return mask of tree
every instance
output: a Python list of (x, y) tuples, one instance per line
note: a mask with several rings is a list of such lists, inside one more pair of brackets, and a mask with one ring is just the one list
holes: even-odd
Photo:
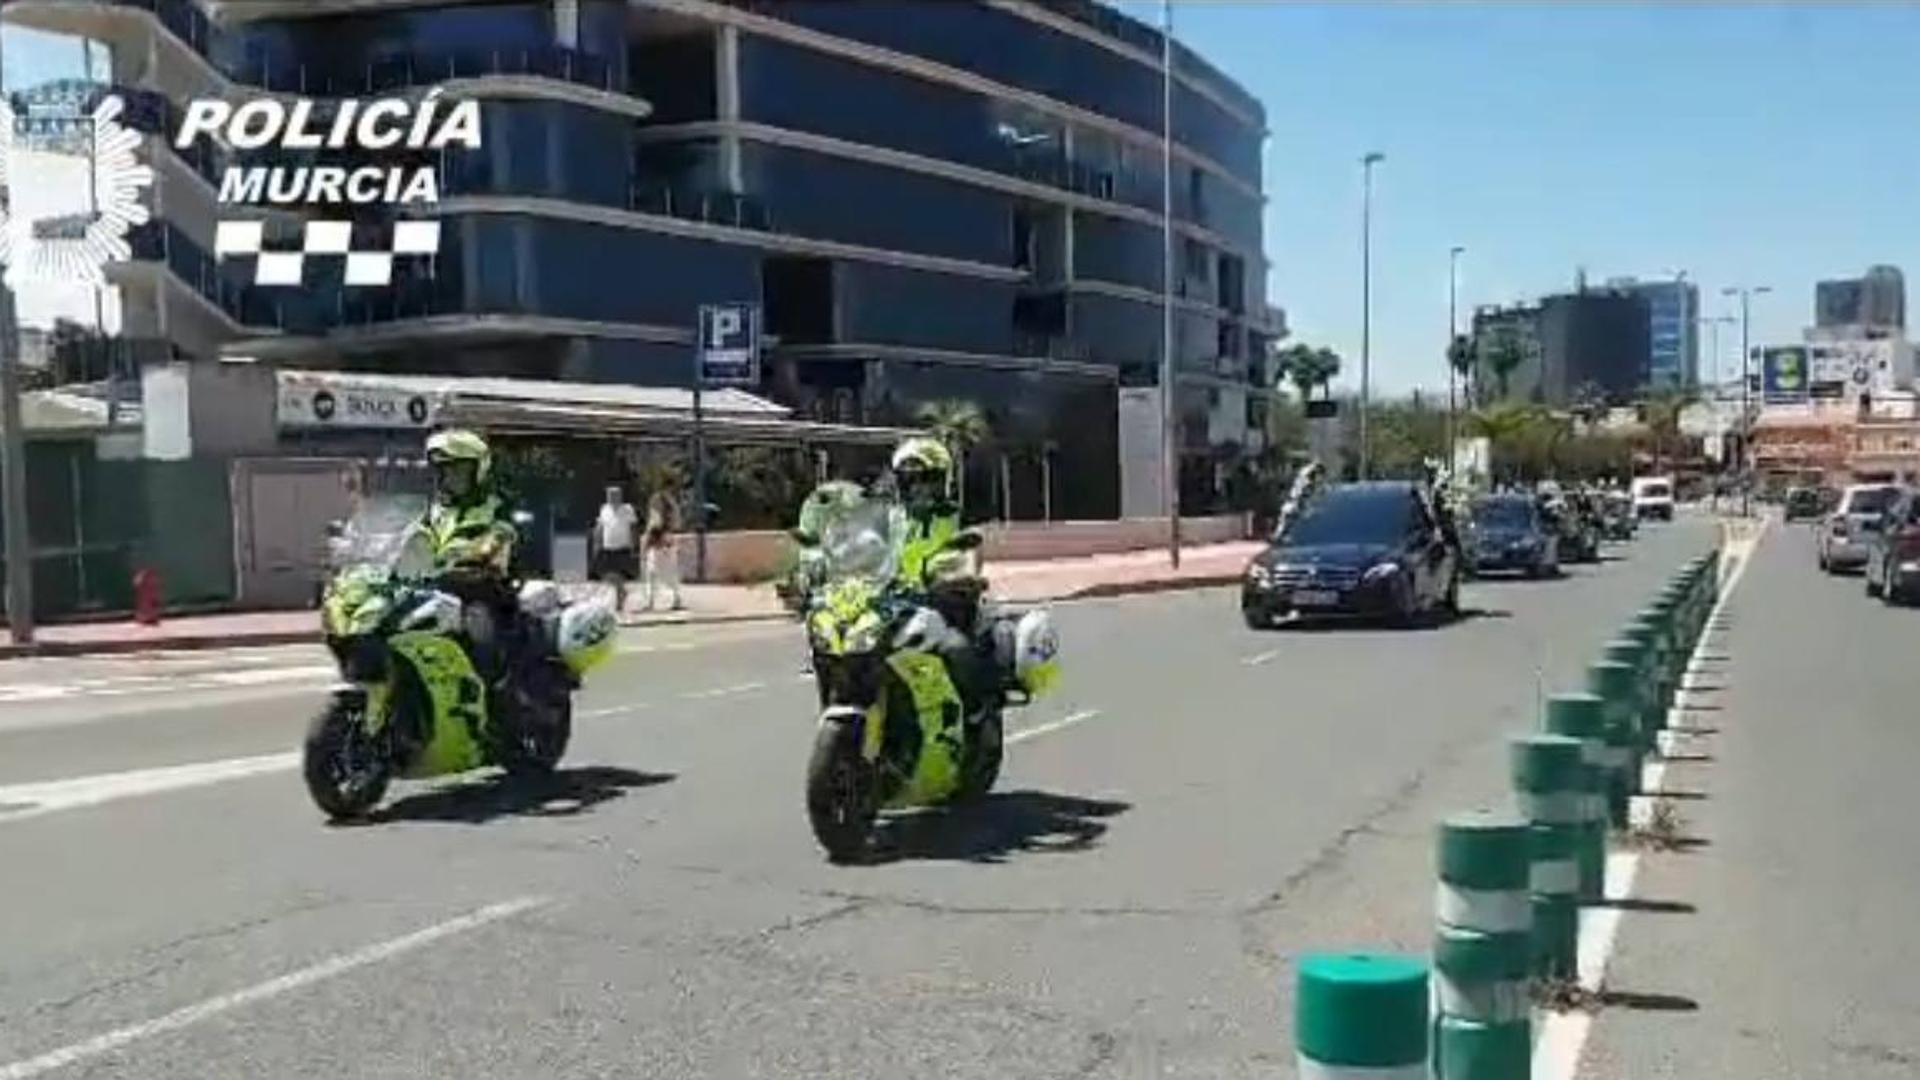
[(1591, 431), (1607, 416), (1610, 406), (1605, 389), (1596, 382), (1589, 380), (1573, 389), (1569, 412), (1581, 422), (1587, 431)]
[(956, 497), (963, 511), (966, 483), (966, 460), (969, 450), (993, 437), (991, 427), (983, 411), (973, 402), (962, 399), (945, 399), (924, 404), (917, 412), (917, 417), (933, 436), (945, 444), (954, 457), (958, 475)]
[(1499, 389), (1498, 397), (1504, 400), (1510, 395), (1510, 380), (1512, 373), (1528, 359), (1528, 349), (1518, 336), (1510, 332), (1504, 332), (1493, 338), (1487, 351), (1487, 362), (1497, 381)]
[(1281, 349), (1274, 354), (1278, 367), (1275, 378), (1292, 381), (1302, 400), (1310, 398), (1317, 387), (1323, 390), (1340, 372), (1342, 360), (1332, 349), (1297, 343)]
[(1682, 413), (1691, 403), (1691, 397), (1683, 391), (1669, 389), (1657, 392), (1643, 402), (1641, 412), (1643, 423), (1651, 440), (1655, 471), (1660, 471), (1669, 447), (1679, 440), (1679, 420)]
[(1472, 402), (1474, 383), (1472, 377), (1476, 361), (1476, 352), (1471, 338), (1466, 335), (1455, 335), (1447, 347), (1447, 361), (1450, 368), (1460, 379), (1467, 389), (1470, 403)]

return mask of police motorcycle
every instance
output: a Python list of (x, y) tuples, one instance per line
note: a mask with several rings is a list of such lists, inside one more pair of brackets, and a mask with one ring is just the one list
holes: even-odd
[(571, 735), (572, 695), (583, 675), (612, 655), (617, 619), (605, 597), (565, 604), (552, 581), (526, 581), (518, 587), (514, 625), (499, 632), (506, 670), (502, 688), (492, 693), (473, 655), (463, 601), (438, 586), (431, 542), (423, 528), (414, 523), (398, 530), (364, 527), (342, 530), (341, 566), (326, 583), (320, 608), (324, 638), (344, 680), (309, 726), (303, 745), (303, 777), (314, 803), (333, 820), (363, 816), (381, 801), (392, 778), (430, 778), (498, 765), (516, 775), (549, 772), (563, 756)]
[[(902, 581), (901, 564), (908, 528), (904, 511), (886, 499), (865, 496), (835, 505), (822, 514), (819, 542), (822, 582), (809, 598), (806, 621), (821, 709), (806, 778), (805, 805), (814, 836), (834, 862), (855, 860), (866, 851), (880, 812), (962, 803), (986, 795), (996, 781), (1004, 756), (1003, 710), (1029, 703), (1048, 690), (1058, 677), (1058, 639), (1046, 610), (1001, 611), (981, 603), (984, 584), (972, 573), (979, 533), (960, 533), (929, 559), (926, 584)], [(939, 592), (947, 583), (977, 609), (975, 637), (942, 615)]]

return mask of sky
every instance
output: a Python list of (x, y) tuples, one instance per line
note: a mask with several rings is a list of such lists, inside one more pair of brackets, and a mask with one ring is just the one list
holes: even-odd
[[(1594, 284), (1613, 276), (1670, 277), (1679, 270), (1701, 286), (1703, 315), (1739, 314), (1738, 301), (1719, 295), (1729, 285), (1771, 285), (1752, 305), (1752, 341), (1796, 341), (1812, 318), (1814, 281), (1858, 274), (1876, 262), (1900, 266), (1909, 276), (1910, 306), (1920, 301), (1920, 4), (1749, 4), (1295, 3), (1276, 0), (1175, 0), (1174, 33), (1264, 102), (1271, 134), (1264, 153), (1269, 297), (1287, 312), (1294, 340), (1330, 346), (1346, 357), (1342, 380), (1357, 384), (1361, 337), (1361, 155), (1384, 153), (1374, 172), (1372, 370), (1376, 389), (1444, 388), (1449, 248), (1461, 245), (1460, 311), (1569, 289), (1579, 266)], [(1721, 328), (1722, 373), (1737, 374), (1739, 326)], [(1117, 5), (1157, 24), (1159, 3)], [(1702, 377), (1713, 375), (1703, 334)]]
[[(1361, 155), (1382, 152), (1373, 187), (1373, 384), (1387, 392), (1444, 387), (1449, 248), (1463, 245), (1458, 308), (1528, 299), (1570, 287), (1579, 266), (1597, 283), (1614, 276), (1663, 277), (1682, 271), (1702, 288), (1703, 314), (1738, 314), (1737, 301), (1719, 295), (1726, 285), (1771, 285), (1752, 305), (1753, 342), (1792, 342), (1812, 318), (1813, 282), (1888, 262), (1920, 279), (1920, 4), (1304, 3), (1291, 0), (1174, 0), (1175, 34), (1265, 102), (1270, 132), (1264, 154), (1269, 298), (1287, 312), (1294, 340), (1332, 347), (1347, 358), (1342, 381), (1357, 382), (1361, 340)], [(77, 48), (9, 30), (4, 58), (8, 86), (28, 85), (78, 66)], [(1739, 365), (1738, 325), (1721, 328), (1721, 371), (1731, 376)], [(1157, 25), (1159, 2), (1120, 0), (1117, 6)], [(1714, 371), (1703, 334), (1702, 376)]]

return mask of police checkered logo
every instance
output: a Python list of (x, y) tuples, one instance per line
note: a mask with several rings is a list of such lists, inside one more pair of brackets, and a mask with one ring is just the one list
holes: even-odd
[(392, 283), (394, 259), (398, 256), (435, 256), (439, 250), (441, 221), (397, 221), (392, 228), (390, 240), (382, 247), (355, 249), (352, 221), (316, 220), (305, 222), (300, 250), (266, 250), (264, 221), (221, 220), (216, 225), (215, 252), (217, 259), (251, 256), (255, 260), (253, 284), (264, 286), (298, 286), (303, 284), (309, 257), (343, 257), (345, 286), (388, 286)]

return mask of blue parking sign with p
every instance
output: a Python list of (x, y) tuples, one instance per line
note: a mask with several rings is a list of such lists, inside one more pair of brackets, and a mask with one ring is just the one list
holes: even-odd
[(698, 373), (703, 386), (757, 386), (759, 382), (760, 322), (759, 305), (750, 303), (706, 304), (700, 307), (697, 348)]

